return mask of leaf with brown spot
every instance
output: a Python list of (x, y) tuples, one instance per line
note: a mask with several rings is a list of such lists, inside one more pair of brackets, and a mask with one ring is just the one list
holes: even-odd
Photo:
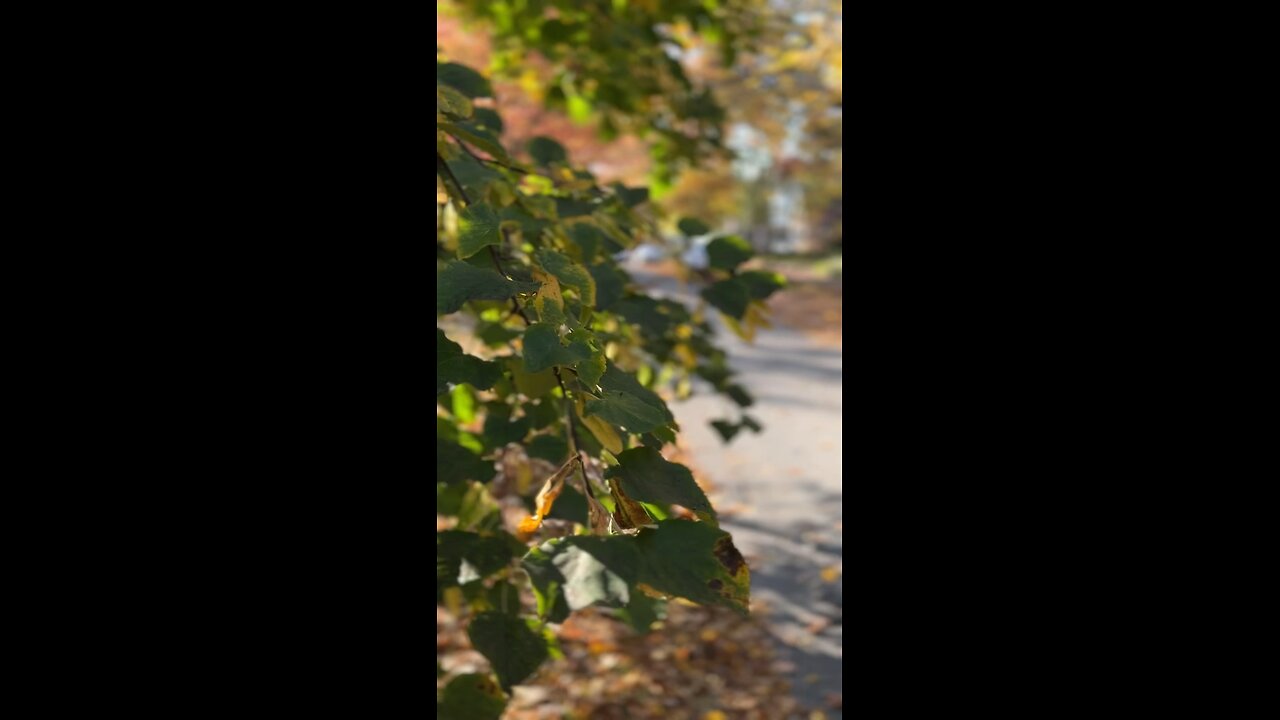
[(639, 580), (659, 591), (700, 603), (724, 605), (746, 615), (749, 605), (749, 569), (727, 533), (705, 522), (671, 519), (658, 522), (656, 529), (643, 529), (636, 538), (643, 558)]

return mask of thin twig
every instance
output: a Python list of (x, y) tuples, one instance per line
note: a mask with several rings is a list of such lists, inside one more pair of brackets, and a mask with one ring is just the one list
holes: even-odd
[(479, 155), (459, 139), (457, 144), (468, 154), (477, 161), (492, 164), (511, 170), (520, 174), (531, 175), (538, 175), (536, 172), (508, 164), (495, 159), (485, 158)]
[(566, 418), (569, 429), (568, 439), (571, 455), (579, 459), (579, 469), (584, 490), (588, 497), (594, 499), (594, 494), (589, 480), (586, 475), (585, 466), (582, 462), (579, 451), (580, 443), (577, 432), (577, 426), (574, 419), (574, 404), (570, 399), (568, 391), (562, 377), (558, 366), (553, 366), (553, 372), (563, 394), (566, 407)]

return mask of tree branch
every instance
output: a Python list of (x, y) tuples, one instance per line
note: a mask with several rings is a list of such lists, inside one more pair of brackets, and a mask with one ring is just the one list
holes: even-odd
[[(578, 438), (576, 424), (573, 417), (574, 407), (558, 366), (553, 366), (553, 371), (566, 405), (566, 419), (569, 431), (568, 440), (572, 457), (579, 458), (579, 468), (584, 489), (588, 496), (594, 498), (578, 449), (580, 445)], [(437, 152), (437, 169), (444, 172), (457, 188), (464, 203), (469, 206), (471, 202), (443, 156)], [(520, 305), (515, 295), (509, 297), (514, 312), (522, 318), (527, 326), (533, 323)], [(502, 266), (499, 255), (494, 246), (490, 245), (488, 249), (492, 260), (498, 272), (505, 277), (509, 277)]]
[(454, 184), (458, 191), (465, 205), (470, 206), (471, 202), (462, 186), (441, 154), (437, 152), (437, 167), (438, 173), (442, 170)]

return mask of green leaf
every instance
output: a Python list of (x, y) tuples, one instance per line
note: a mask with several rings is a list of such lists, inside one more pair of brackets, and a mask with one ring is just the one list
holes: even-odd
[(521, 333), (506, 326), (501, 323), (495, 322), (493, 323), (482, 323), (477, 326), (476, 336), (483, 341), (490, 347), (499, 347), (507, 345), (509, 341), (520, 336)]
[(459, 345), (446, 337), (443, 331), (437, 327), (436, 351), (437, 355), (437, 395), (447, 391), (449, 383), (468, 383), (479, 390), (489, 389), (502, 374), (501, 365), (496, 362), (488, 361), (463, 353)]
[(570, 614), (562, 590), (564, 579), (558, 569), (550, 562), (550, 558), (535, 547), (522, 559), (523, 566), (530, 578), (532, 590), (535, 596), (537, 616), (543, 620), (554, 623), (563, 623)]
[(598, 206), (588, 201), (557, 197), (553, 199), (557, 215), (560, 219), (583, 216), (590, 216)]
[(603, 350), (595, 352), (588, 358), (580, 362), (577, 367), (579, 378), (588, 388), (593, 388), (598, 385), (606, 368), (606, 358)]
[(496, 674), (502, 687), (506, 690), (530, 677), (549, 655), (546, 639), (531, 627), (532, 622), (498, 612), (487, 612), (475, 615), (468, 628), (468, 635), (474, 648), (488, 659)]
[(649, 201), (649, 189), (646, 187), (635, 187), (637, 188), (626, 187), (616, 182), (613, 187), (620, 200), (630, 209)]
[(593, 261), (604, 237), (603, 232), (597, 227), (587, 222), (576, 222), (568, 227), (567, 232), (570, 238), (580, 249), (583, 263), (589, 264)]
[[(666, 404), (657, 394), (642, 386), (634, 376), (609, 363), (605, 373), (602, 377), (599, 384), (605, 391), (613, 391), (634, 396), (659, 411), (666, 422), (673, 422), (674, 418)], [(631, 430), (634, 432), (647, 432), (643, 431)]]
[(710, 267), (732, 271), (740, 264), (751, 258), (754, 253), (749, 243), (739, 236), (735, 235), (728, 235), (715, 238), (706, 247)]
[(450, 169), (461, 184), (469, 197), (474, 199), (485, 197), (491, 185), (503, 179), (500, 173), (468, 156), (463, 156), (448, 161)]
[(526, 330), (524, 338), (524, 369), (526, 373), (535, 373), (546, 370), (555, 365), (572, 366), (582, 360), (589, 358), (593, 352), (588, 344), (582, 340), (576, 340), (566, 347), (560, 343), (557, 327), (542, 323), (535, 323)]
[[(546, 517), (560, 519), (578, 523), (587, 526), (589, 521), (586, 498), (572, 486), (566, 485), (563, 491), (550, 512)], [(560, 458), (564, 457), (565, 453), (561, 453)]]
[(571, 38), (579, 29), (580, 25), (566, 23), (559, 19), (551, 19), (543, 23), (541, 29), (541, 39), (548, 44), (553, 46), (560, 43), (565, 43), (569, 42)]
[(474, 418), (475, 397), (474, 392), (467, 385), (459, 385), (454, 387), (451, 394), (452, 398), (452, 413), (459, 422), (463, 424), (470, 423)]
[(459, 523), (455, 529), (491, 532), (499, 530), (501, 526), (500, 508), (485, 484), (473, 481), (468, 481), (451, 485), (437, 481), (437, 513), (457, 517)]
[(457, 123), (437, 123), (438, 129), (442, 130), (460, 140), (475, 146), (493, 156), (501, 162), (510, 162), (510, 158), (498, 139), (485, 129), (467, 122), (459, 122)]
[(520, 598), (520, 587), (506, 580), (495, 581), (491, 587), (486, 587), (483, 581), (478, 580), (461, 585), (462, 592), (465, 598), (475, 612), (490, 611), (497, 611), (514, 616), (519, 615), (522, 610)]
[(539, 457), (553, 463), (561, 463), (568, 456), (568, 449), (567, 442), (563, 439), (554, 435), (539, 435), (532, 439), (527, 447), (527, 451), (530, 457)]
[(640, 564), (640, 557), (633, 538), (628, 536), (595, 537), (591, 536), (576, 536), (547, 542), (525, 556), (524, 565), (531, 575), (536, 571), (547, 587), (554, 581), (561, 595), (555, 601), (564, 603), (570, 612), (597, 604), (615, 607), (625, 606), (629, 602)]
[(456, 63), (437, 63), (437, 81), (445, 83), (453, 87), (469, 98), (492, 96), (492, 90), (488, 81), (475, 70)]
[(550, 138), (540, 136), (532, 139), (528, 145), (529, 153), (537, 163), (544, 166), (554, 162), (567, 162), (567, 153), (561, 144)]
[(725, 605), (745, 615), (749, 607), (749, 569), (727, 533), (709, 524), (687, 520), (670, 519), (659, 522), (657, 529), (643, 529), (636, 538), (642, 559), (639, 581), (659, 591), (700, 603)]
[(755, 401), (748, 392), (741, 385), (735, 384), (731, 384), (725, 388), (724, 392), (738, 405), (742, 407), (750, 407)]
[[(539, 402), (531, 402), (523, 405), (525, 416), (530, 421), (532, 429), (539, 429), (544, 428), (554, 423), (559, 423), (561, 419), (560, 411), (551, 399), (544, 399)], [(561, 460), (565, 457), (563, 453), (559, 456)]]
[(503, 223), (514, 223), (519, 229), (525, 241), (532, 242), (538, 238), (541, 232), (553, 223), (535, 217), (519, 207), (513, 205), (505, 208), (500, 212), (500, 217)]
[(652, 434), (665, 443), (674, 444), (676, 440), (675, 432), (669, 427), (662, 427), (654, 430)]
[(469, 480), (487, 482), (492, 479), (495, 473), (493, 463), (482, 460), (474, 453), (458, 444), (449, 441), (437, 436), (437, 447), (436, 456), (438, 481), (452, 484)]
[(518, 293), (533, 292), (539, 287), (538, 283), (513, 281), (506, 279), (493, 270), (478, 268), (460, 261), (451, 261), (448, 265), (437, 273), (437, 314), (448, 314), (458, 311), (468, 300), (504, 300)]
[(592, 105), (584, 96), (575, 93), (567, 96), (567, 110), (568, 114), (572, 120), (579, 124), (585, 123), (590, 117), (592, 110)]
[(711, 304), (725, 314), (736, 319), (742, 319), (745, 315), (750, 299), (746, 285), (736, 278), (731, 278), (718, 282), (703, 290), (700, 295)]
[(507, 704), (507, 697), (489, 675), (473, 674), (464, 674), (453, 678), (445, 688), (442, 699), (437, 703), (437, 719), (442, 720), (498, 720)]
[(490, 448), (498, 448), (513, 442), (520, 442), (530, 429), (530, 420), (526, 417), (511, 419), (495, 412), (491, 412), (486, 415), (484, 425), (483, 436)]
[(467, 97), (452, 87), (437, 83), (437, 107), (439, 111), (461, 118), (471, 117), (473, 110), (472, 104)]
[(535, 252), (535, 257), (539, 265), (558, 279), (561, 284), (578, 290), (585, 303), (594, 307), (596, 301), (596, 290), (595, 281), (587, 269), (575, 263), (567, 256), (554, 250), (546, 248), (540, 248)]
[(745, 271), (736, 277), (745, 284), (752, 299), (765, 300), (775, 292), (786, 286), (786, 278), (777, 272), (761, 271)]
[(516, 389), (521, 393), (530, 398), (537, 398), (546, 395), (557, 383), (553, 371), (549, 369), (534, 373), (525, 372), (523, 360), (513, 357), (508, 363), (508, 368), (512, 373)]
[(504, 128), (504, 124), (497, 112), (489, 108), (473, 108), (473, 122), (478, 126), (491, 132), (500, 134)]
[(685, 466), (667, 461), (652, 447), (637, 447), (618, 454), (619, 466), (607, 469), (605, 478), (619, 478), (626, 494), (637, 501), (669, 505), (680, 505), (689, 509), (706, 521), (714, 522), (715, 512), (703, 491), (695, 482), (689, 469)]
[(600, 399), (587, 400), (586, 411), (616, 425), (620, 426), (632, 433), (642, 433), (649, 432), (667, 422), (658, 409), (627, 393), (605, 391)]
[(437, 533), (437, 581), (446, 585), (459, 584), (485, 578), (506, 567), (521, 546), (512, 536), (483, 536), (477, 533), (458, 530), (449, 530)]
[[(520, 198), (521, 205), (534, 217), (552, 220), (559, 218), (556, 212), (556, 205), (553, 198), (545, 195), (525, 195)], [(542, 176), (532, 175), (525, 178), (525, 182), (533, 182), (532, 178), (542, 178)]]
[(619, 615), (638, 633), (646, 633), (650, 631), (653, 622), (665, 617), (665, 602), (651, 597), (642, 592), (632, 593), (630, 602), (625, 609), (619, 611)]
[(710, 423), (717, 432), (722, 438), (723, 442), (728, 443), (733, 439), (740, 430), (740, 426), (735, 424), (730, 423), (724, 420), (715, 420)]
[(639, 325), (642, 331), (648, 335), (658, 337), (665, 335), (670, 332), (683, 320), (687, 320), (687, 312), (669, 303), (645, 296), (625, 297), (613, 304), (613, 311), (622, 316), (629, 322)]
[(602, 213), (595, 213), (593, 217), (596, 223), (602, 230), (608, 239), (613, 242), (607, 246), (608, 252), (615, 253), (624, 248), (629, 247), (635, 244), (634, 240), (619, 224), (612, 216)]
[(486, 204), (477, 203), (468, 206), (461, 211), (458, 220), (459, 234), (458, 239), (459, 245), (457, 254), (460, 259), (472, 256), (487, 246), (501, 246), (502, 240), (499, 230), (499, 218), (492, 208)]
[(710, 227), (701, 221), (695, 218), (685, 217), (678, 222), (678, 228), (686, 237), (694, 237), (704, 235), (711, 231)]
[(606, 310), (610, 308), (623, 297), (629, 277), (612, 262), (604, 262), (589, 267), (589, 271), (596, 285), (596, 308), (600, 310)]

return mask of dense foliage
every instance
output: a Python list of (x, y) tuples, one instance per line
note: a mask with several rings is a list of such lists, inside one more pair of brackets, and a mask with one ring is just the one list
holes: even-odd
[[(744, 428), (760, 428), (743, 410), (753, 399), (734, 379), (703, 312), (714, 307), (736, 331), (748, 337), (761, 321), (761, 302), (782, 285), (775, 273), (740, 270), (752, 250), (740, 237), (724, 236), (710, 242), (705, 305), (695, 309), (643, 293), (614, 257), (655, 231), (646, 188), (601, 185), (591, 173), (573, 166), (563, 146), (549, 138), (537, 138), (518, 153), (501, 144), (502, 118), (488, 77), (472, 68), (437, 59), (437, 513), (448, 518), (437, 534), (437, 602), (468, 614), (471, 644), (490, 661), (494, 675), (464, 675), (451, 679), (438, 701), (439, 717), (496, 718), (505, 706), (506, 694), (558, 651), (551, 626), (587, 605), (609, 606), (642, 631), (661, 615), (663, 600), (674, 597), (747, 611), (750, 572), (689, 469), (661, 455), (679, 429), (662, 394), (687, 395), (695, 375), (740, 407), (738, 416), (713, 423), (727, 441)], [(573, 92), (587, 96), (608, 123), (649, 127), (660, 150), (666, 142), (684, 162), (717, 143), (720, 120), (696, 87), (671, 95), (689, 83), (668, 55), (652, 47), (664, 14), (691, 12), (702, 28), (714, 27), (716, 3), (612, 3), (476, 2), (472, 14), (492, 22), (504, 49), (495, 69), (502, 72), (531, 43), (572, 69), (574, 80), (554, 76), (571, 113)], [(612, 57), (619, 49), (637, 54), (624, 65)], [(606, 48), (596, 32), (605, 26), (614, 32)], [(689, 233), (708, 230), (691, 220), (680, 225)]]

